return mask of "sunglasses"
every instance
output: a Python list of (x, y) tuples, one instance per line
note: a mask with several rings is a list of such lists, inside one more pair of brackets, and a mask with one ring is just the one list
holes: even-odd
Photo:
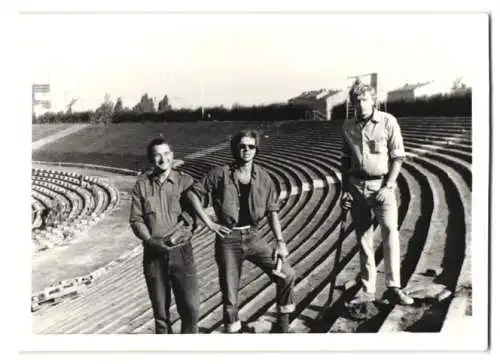
[(239, 148), (242, 149), (247, 149), (252, 150), (256, 149), (256, 145), (250, 144), (239, 144)]

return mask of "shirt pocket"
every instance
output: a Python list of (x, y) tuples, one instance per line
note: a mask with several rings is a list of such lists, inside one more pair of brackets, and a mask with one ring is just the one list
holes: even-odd
[(251, 205), (253, 205), (255, 213), (255, 219), (259, 219), (265, 216), (267, 208), (267, 199), (269, 191), (265, 186), (259, 186), (252, 192), (250, 197), (251, 201)]
[(233, 207), (239, 205), (239, 196), (238, 192), (237, 187), (232, 184), (229, 184), (225, 186), (221, 186), (221, 187), (219, 191), (221, 192), (217, 195), (221, 197), (220, 202), (222, 204), (225, 206), (229, 206)]
[(368, 140), (368, 147), (371, 154), (378, 154), (387, 153), (387, 139), (384, 137), (377, 137), (379, 138), (375, 138)]
[(144, 200), (144, 213), (145, 215), (149, 215), (153, 214), (153, 215), (161, 213), (160, 199), (158, 197), (154, 196), (149, 196), (151, 197), (146, 197)]
[(180, 202), (180, 195), (171, 195), (166, 197), (169, 211), (173, 213), (180, 214), (182, 210)]

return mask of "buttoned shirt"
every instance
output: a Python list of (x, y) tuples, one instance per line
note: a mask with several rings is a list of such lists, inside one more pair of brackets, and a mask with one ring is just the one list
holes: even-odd
[(152, 236), (161, 237), (171, 231), (178, 222), (183, 210), (181, 202), (184, 198), (184, 193), (193, 183), (193, 178), (187, 174), (173, 170), (171, 170), (167, 178), (161, 184), (158, 176), (151, 171), (149, 171), (140, 176), (135, 185), (131, 195), (131, 200), (130, 223), (133, 229), (135, 225), (145, 225)]
[[(219, 223), (232, 228), (238, 223), (240, 204), (240, 191), (238, 181), (235, 175), (236, 164), (227, 164), (229, 165), (219, 166), (214, 168), (201, 180), (194, 183), (191, 189), (201, 200), (203, 205), (206, 207), (211, 203)], [(257, 226), (266, 215), (270, 212), (279, 210), (279, 204), (277, 192), (273, 182), (268, 172), (254, 163), (251, 174), (248, 202), (251, 226)]]
[(404, 158), (406, 155), (400, 127), (395, 117), (388, 113), (377, 110), (375, 110), (371, 118), (364, 125), (356, 119), (348, 120), (343, 124), (344, 145), (342, 157), (350, 157), (349, 172), (361, 172), (369, 176), (375, 176), (387, 174), (389, 170), (389, 160), (395, 158)]

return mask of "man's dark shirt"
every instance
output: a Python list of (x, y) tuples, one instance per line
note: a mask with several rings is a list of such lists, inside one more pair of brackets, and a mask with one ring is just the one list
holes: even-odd
[(247, 226), (252, 224), (252, 220), (250, 215), (249, 206), (250, 183), (246, 184), (239, 182), (240, 198), (240, 206), (238, 222), (237, 226), (242, 227)]
[[(219, 166), (214, 168), (200, 181), (194, 183), (191, 189), (200, 199), (205, 208), (212, 204), (219, 223), (232, 228), (238, 224), (241, 209), (239, 196), (240, 190), (238, 181), (234, 173), (236, 166), (235, 164), (227, 164), (229, 165)], [(279, 210), (279, 204), (277, 192), (273, 182), (269, 174), (261, 167), (254, 163), (251, 175), (248, 204), (248, 210), (250, 217), (250, 226), (257, 226), (266, 215), (270, 212)]]

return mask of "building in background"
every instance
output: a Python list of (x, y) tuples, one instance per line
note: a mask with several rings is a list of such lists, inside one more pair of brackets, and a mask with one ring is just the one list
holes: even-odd
[(419, 83), (409, 84), (408, 83), (401, 87), (387, 92), (387, 102), (400, 101), (414, 101), (419, 98), (426, 97), (434, 96), (440, 94), (445, 94), (450, 90), (434, 81), (428, 81)]
[(309, 117), (314, 119), (331, 120), (331, 112), (333, 107), (344, 102), (345, 102), (345, 97), (340, 90), (326, 89), (319, 89), (321, 90), (305, 91), (299, 95), (288, 100), (289, 104), (310, 106), (311, 114)]

